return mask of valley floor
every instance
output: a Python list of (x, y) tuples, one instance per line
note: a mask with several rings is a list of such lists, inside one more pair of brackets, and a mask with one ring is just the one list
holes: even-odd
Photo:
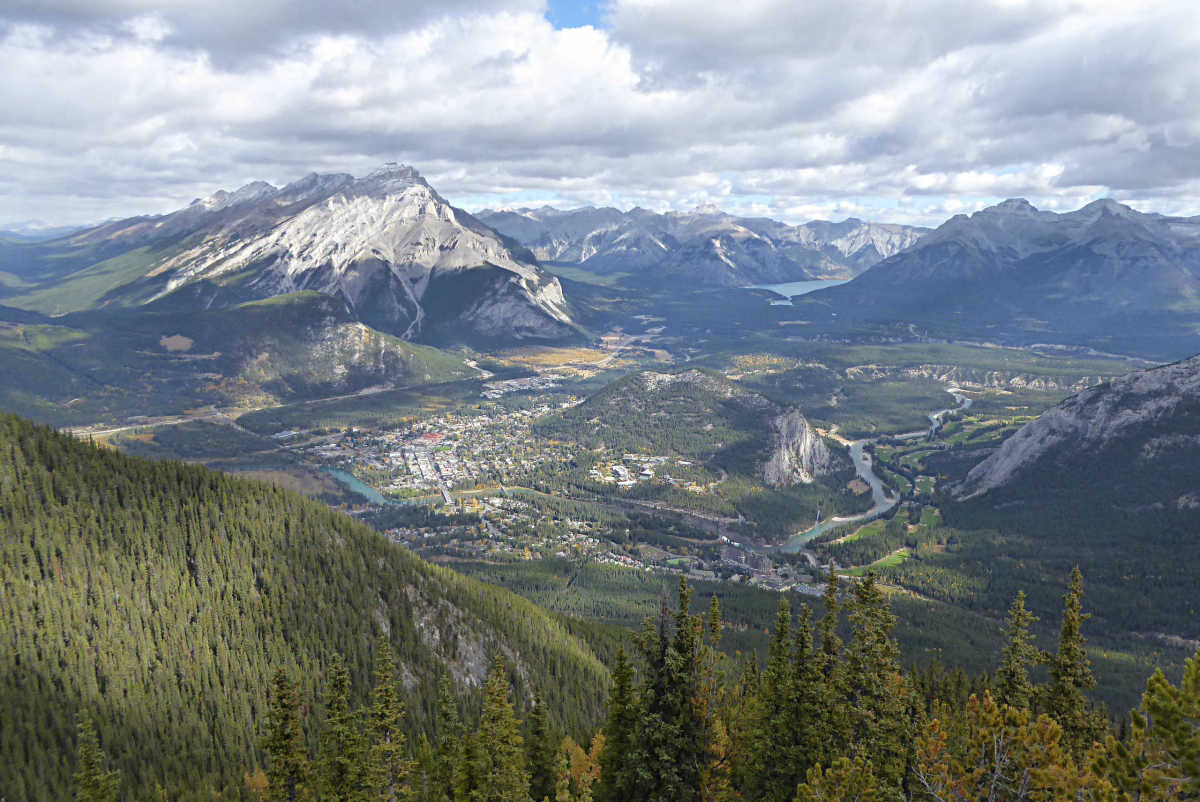
[[(430, 390), (374, 391), (256, 411), (207, 410), (189, 419), (150, 420), (91, 433), (135, 454), (186, 459), (296, 487), (362, 518), (424, 557), (492, 581), (557, 610), (595, 618), (590, 609), (626, 609), (599, 618), (631, 626), (662, 587), (682, 575), (727, 598), (764, 593), (746, 608), (737, 647), (755, 648), (780, 591), (811, 601), (821, 592), (828, 566), (850, 578), (875, 570), (901, 610), (900, 638), (908, 659), (921, 664), (939, 655), (982, 670), (998, 634), (1008, 580), (989, 590), (988, 577), (948, 567), (967, 545), (991, 542), (1003, 553), (1005, 538), (948, 526), (939, 508), (943, 489), (1023, 423), (1065, 395), (1134, 364), (1115, 358), (953, 344), (840, 345), (787, 340), (757, 351), (731, 341), (726, 349), (688, 359), (758, 392), (798, 405), (836, 448), (856, 443), (858, 470), (832, 486), (779, 494), (732, 469), (731, 457), (622, 447), (597, 451), (591, 445), (544, 436), (545, 421), (568, 412), (621, 376), (638, 369), (664, 370), (677, 344), (657, 333), (644, 338), (615, 334), (603, 349), (516, 349), (478, 363), (495, 376)], [(1123, 626), (1101, 610), (1094, 659), (1134, 682), (1164, 647), (1164, 641), (1130, 639)], [(1051, 606), (1063, 580), (1046, 565), (1028, 574), (1036, 597)], [(633, 575), (645, 594), (631, 608), (618, 601)], [(1126, 702), (1136, 688), (1118, 683), (1113, 701)], [(922, 620), (941, 620), (940, 631), (932, 631)]]

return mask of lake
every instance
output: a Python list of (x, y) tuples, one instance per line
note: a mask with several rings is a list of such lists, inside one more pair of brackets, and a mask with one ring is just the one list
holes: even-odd
[(811, 280), (809, 281), (800, 281), (763, 285), (756, 285), (752, 288), (769, 290), (785, 297), (785, 299), (773, 299), (769, 302), (773, 305), (791, 305), (791, 297), (807, 294), (822, 289), (846, 283), (847, 280)]

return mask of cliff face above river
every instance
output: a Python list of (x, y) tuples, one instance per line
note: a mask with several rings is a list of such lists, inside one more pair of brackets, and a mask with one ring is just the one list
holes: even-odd
[(817, 476), (830, 473), (841, 467), (840, 462), (830, 451), (816, 431), (798, 410), (793, 409), (774, 418), (772, 424), (775, 430), (775, 441), (773, 450), (763, 466), (763, 480), (767, 485), (776, 487), (792, 485), (798, 483), (811, 484)]

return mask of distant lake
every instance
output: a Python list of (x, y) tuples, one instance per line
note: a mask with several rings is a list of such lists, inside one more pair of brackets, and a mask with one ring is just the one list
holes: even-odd
[(773, 305), (791, 305), (791, 297), (803, 295), (825, 288), (844, 284), (848, 280), (811, 280), (762, 285), (756, 285), (752, 288), (769, 290), (784, 296), (787, 300), (774, 299), (769, 302)]

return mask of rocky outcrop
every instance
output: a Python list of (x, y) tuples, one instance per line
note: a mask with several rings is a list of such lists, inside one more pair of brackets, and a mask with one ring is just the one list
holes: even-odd
[(818, 476), (835, 471), (836, 460), (817, 432), (798, 410), (793, 409), (774, 418), (772, 422), (775, 432), (775, 441), (773, 450), (763, 467), (763, 479), (766, 484), (773, 487), (788, 486), (799, 483), (811, 484)]
[[(1200, 440), (1200, 355), (1174, 364), (1133, 373), (1086, 390), (1062, 402), (1016, 432), (999, 450), (973, 468), (953, 494), (962, 501), (977, 497), (1016, 482), (1033, 469), (1058, 464), (1078, 464), (1098, 455), (1105, 455), (1105, 464), (1120, 465), (1124, 471), (1154, 470), (1166, 460), (1188, 463)], [(1181, 507), (1190, 507), (1190, 498), (1177, 501)]]
[(1030, 390), (1042, 392), (1080, 392), (1099, 383), (1103, 377), (1098, 375), (1080, 377), (1067, 375), (1035, 374), (1025, 372), (984, 369), (967, 365), (923, 364), (916, 366), (901, 367), (875, 364), (864, 364), (847, 367), (844, 371), (846, 379), (862, 381), (875, 381), (891, 379), (926, 379), (949, 385), (972, 389)]

